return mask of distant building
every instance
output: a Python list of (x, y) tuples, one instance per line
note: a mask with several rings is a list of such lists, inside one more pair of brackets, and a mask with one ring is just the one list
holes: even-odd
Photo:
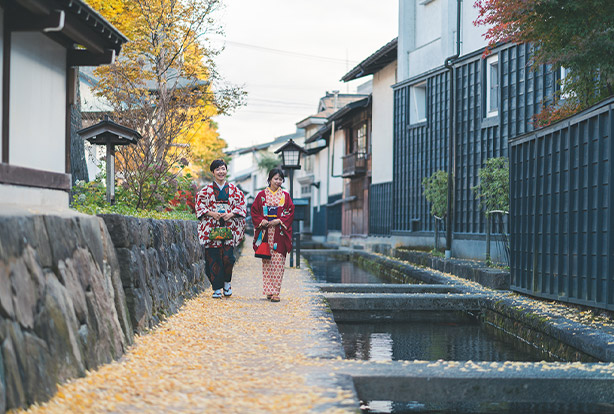
[[(225, 152), (231, 157), (228, 168), (229, 170), (229, 180), (240, 187), (248, 198), (250, 196), (254, 197), (259, 191), (267, 186), (268, 171), (261, 170), (258, 165), (260, 158), (264, 156), (276, 156), (273, 152), (286, 143), (289, 139), (293, 139), (297, 144), (302, 145), (304, 140), (304, 131), (298, 128), (295, 133), (281, 136), (275, 138), (271, 141), (265, 143), (237, 149)], [(284, 188), (289, 190), (289, 182), (285, 181)]]
[(320, 99), (316, 113), (305, 118), (297, 123), (297, 127), (305, 129), (305, 148), (307, 152), (304, 163), (303, 175), (296, 178), (301, 188), (300, 196), (310, 199), (311, 223), (311, 228), (303, 229), (303, 233), (311, 231), (314, 240), (323, 241), (327, 238), (339, 238), (341, 234), (341, 206), (339, 202), (343, 197), (343, 181), (341, 177), (342, 158), (345, 154), (345, 144), (344, 131), (335, 132), (335, 139), (330, 139), (332, 125), (329, 121), (329, 117), (342, 108), (355, 101), (367, 98), (369, 94), (341, 94), (336, 91), (328, 92)]
[(343, 175), (345, 179), (345, 188), (344, 199), (349, 200), (344, 205), (344, 235), (350, 236), (389, 235), (390, 231), (389, 222), (393, 175), (393, 116), (394, 104), (392, 87), (397, 81), (397, 50), (398, 40), (395, 38), (361, 62), (341, 79), (346, 82), (372, 75), (371, 83), (372, 91), (368, 104), (363, 104), (362, 115), (355, 114), (359, 109), (346, 113), (343, 118), (354, 117), (346, 122), (350, 130), (346, 136), (346, 155), (343, 160)]

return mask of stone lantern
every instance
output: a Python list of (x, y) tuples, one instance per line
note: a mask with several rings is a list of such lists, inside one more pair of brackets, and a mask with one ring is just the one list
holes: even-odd
[(77, 134), (91, 144), (96, 145), (102, 145), (106, 146), (106, 194), (107, 202), (112, 206), (115, 202), (115, 145), (125, 145), (136, 144), (142, 137), (137, 131), (116, 123), (106, 114), (103, 120), (96, 124), (78, 131)]

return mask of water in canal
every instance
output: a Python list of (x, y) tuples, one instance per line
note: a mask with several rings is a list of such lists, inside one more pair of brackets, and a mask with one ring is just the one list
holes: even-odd
[(371, 272), (363, 269), (347, 258), (335, 255), (323, 254), (311, 254), (306, 257), (315, 277), (315, 281), (319, 283), (391, 283), (379, 277)]
[(466, 321), (460, 322), (456, 316), (453, 322), (448, 322), (444, 319), (439, 321), (411, 322), (341, 323), (337, 325), (342, 337), (342, 342), (347, 358), (352, 359), (378, 361), (415, 360), (480, 361), (540, 361), (548, 358), (530, 346), (522, 347), (496, 335), (473, 318), (467, 317)]
[[(453, 322), (447, 322), (444, 317), (441, 321), (415, 322), (340, 323), (337, 325), (342, 337), (342, 342), (347, 359), (352, 359), (376, 361), (415, 360), (480, 361), (536, 361), (549, 360), (548, 356), (538, 352), (533, 346), (513, 343), (507, 335), (483, 325), (476, 319), (468, 315), (466, 321), (460, 321), (456, 314)], [(406, 413), (454, 413), (465, 412), (458, 406), (454, 411), (433, 409), (433, 404), (426, 405), (417, 401), (410, 402), (396, 401), (361, 401), (361, 411), (366, 414), (383, 413), (399, 414)], [(498, 414), (543, 414), (569, 411), (531, 410), (505, 409), (491, 411)], [(580, 413), (584, 411), (570, 411)]]

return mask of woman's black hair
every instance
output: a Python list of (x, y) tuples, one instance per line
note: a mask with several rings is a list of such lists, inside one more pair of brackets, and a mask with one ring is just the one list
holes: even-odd
[(270, 183), (272, 179), (275, 175), (279, 174), (283, 181), (284, 179), (285, 181), (285, 176), (282, 169), (278, 168), (273, 168), (269, 173), (267, 181), (270, 185)]
[(210, 165), (210, 171), (213, 172), (218, 168), (221, 166), (225, 166), (227, 169), (227, 165), (226, 162), (222, 159), (215, 159)]

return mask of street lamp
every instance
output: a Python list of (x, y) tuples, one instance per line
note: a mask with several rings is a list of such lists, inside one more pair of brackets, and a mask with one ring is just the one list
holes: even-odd
[(300, 154), (306, 152), (303, 148), (290, 139), (288, 142), (274, 152), (276, 154), (281, 152), (282, 156), (282, 164), (281, 169), (288, 170), (290, 182), (290, 195), (292, 199), (294, 199), (293, 188), (293, 171), (301, 168), (300, 161)]
[[(282, 169), (287, 170), (290, 182), (290, 196), (294, 201), (293, 186), (293, 171), (301, 168), (300, 161), (300, 157), (301, 153), (306, 153), (306, 151), (291, 139), (273, 153), (277, 154), (281, 152), (282, 158)], [(293, 237), (297, 240), (297, 269), (300, 268), (300, 259), (298, 255), (300, 255), (300, 230), (296, 232), (293, 231)], [(295, 261), (291, 250), (290, 255), (290, 267), (293, 267)], [(293, 230), (295, 226), (293, 222)]]

